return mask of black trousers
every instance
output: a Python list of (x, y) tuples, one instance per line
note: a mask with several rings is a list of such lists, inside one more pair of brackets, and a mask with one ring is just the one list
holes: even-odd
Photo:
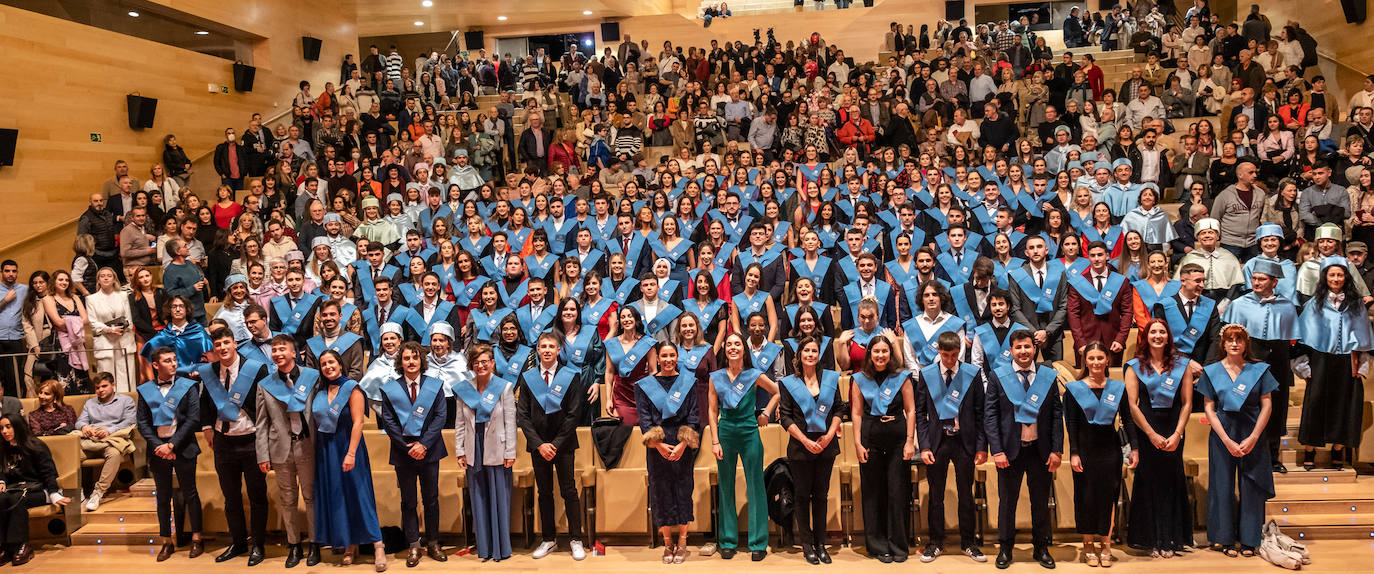
[(822, 455), (812, 458), (797, 458), (789, 459), (788, 464), (794, 487), (794, 502), (793, 513), (797, 538), (801, 544), (824, 545), (827, 533), (828, 501), (831, 474), (835, 459), (834, 455)]
[(860, 472), (865, 536), (868, 553), (872, 556), (887, 554), (902, 558), (908, 555), (906, 535), (906, 513), (910, 505), (909, 474), (910, 463), (903, 458), (906, 423), (902, 416), (888, 422), (880, 422), (878, 418), (865, 415), (862, 422), (865, 447), (869, 449), (867, 462), (860, 464)]
[[(24, 386), (21, 382), (22, 365), (26, 358), (22, 356), (0, 357), (0, 384), (3, 384), (3, 389), (6, 396), (21, 397), (20, 389)], [(0, 355), (21, 355), (27, 351), (22, 338), (12, 340), (0, 340)]]
[(531, 453), (532, 468), (536, 487), (542, 541), (554, 541), (557, 535), (553, 481), (556, 473), (557, 483), (557, 491), (563, 499), (571, 540), (582, 540), (582, 522), (581, 507), (574, 477), (574, 451), (564, 451), (558, 453), (552, 461), (545, 460), (538, 452)]
[[(246, 545), (250, 535), (254, 544), (265, 544), (268, 510), (268, 501), (266, 487), (266, 476), (258, 466), (254, 441), (255, 435), (229, 436), (215, 430), (213, 448), (215, 459), (214, 463), (221, 491), (224, 497), (226, 518), (233, 545)], [(242, 489), (246, 485), (249, 507), (249, 521), (246, 525)]]
[(1051, 541), (1051, 519), (1049, 501), (1054, 477), (1046, 465), (1046, 460), (1040, 456), (1037, 440), (1027, 443), (1023, 443), (1016, 458), (1010, 460), (1008, 468), (997, 468), (1000, 505), (998, 516), (999, 546), (1009, 549), (1013, 545), (1016, 533), (1016, 513), (1022, 481), (1026, 482), (1029, 492), (1032, 520), (1032, 543), (1037, 548), (1047, 547)]
[(417, 483), (424, 510), (425, 534), (425, 541), (429, 543), (439, 542), (439, 507), (438, 484), (439, 462), (428, 463), (407, 461), (395, 467), (401, 499), (402, 526), (407, 544), (414, 545), (420, 543), (419, 520), (417, 512)]
[(9, 548), (25, 543), (29, 541), (29, 508), (43, 506), (47, 501), (45, 494), (41, 489), (30, 489), (26, 491), (21, 489), (0, 493), (0, 530), (0, 543)]
[(942, 548), (946, 538), (945, 488), (951, 463), (953, 463), (956, 485), (960, 543), (960, 548), (967, 548), (975, 545), (975, 505), (973, 495), (974, 469), (974, 455), (968, 451), (958, 436), (943, 437), (939, 448), (934, 452), (935, 464), (927, 466), (926, 473), (929, 488), (928, 501), (928, 521), (929, 543)]
[(177, 516), (185, 515), (189, 521), (189, 532), (194, 533), (201, 532), (203, 523), (202, 508), (196, 484), (196, 458), (186, 458), (179, 456), (172, 460), (167, 460), (154, 455), (148, 459), (149, 469), (153, 475), (156, 489), (156, 504), (159, 523), (159, 535), (165, 538), (171, 536), (173, 496), (173, 474), (174, 472), (182, 495), (176, 506)]

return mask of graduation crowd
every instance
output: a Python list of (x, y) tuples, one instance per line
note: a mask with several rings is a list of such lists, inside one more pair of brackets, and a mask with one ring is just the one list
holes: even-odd
[[(89, 328), (96, 344), (97, 423), (74, 425), (90, 457), (111, 456), (101, 437), (133, 425), (148, 443), (166, 559), (176, 552), (170, 523), (172, 501), (185, 507), (193, 557), (204, 551), (194, 476), (201, 435), (213, 453), (232, 537), (216, 560), (263, 561), (268, 501), (293, 510), (284, 512), (289, 567), (320, 562), (320, 549), (373, 546), (377, 571), (386, 565), (370, 467), (386, 463), (396, 470), (408, 564), (449, 558), (439, 543), (438, 464), (453, 456), (465, 470), (479, 558), (509, 559), (512, 471), (520, 432), (536, 479), (542, 558), (557, 550), (553, 497), (576, 509), (573, 466), (578, 426), (638, 427), (646, 448), (649, 503), (667, 564), (685, 561), (692, 502), (695, 453), (708, 447), (720, 465), (718, 553), (766, 558), (768, 522), (760, 425), (782, 425), (794, 493), (793, 528), (808, 563), (830, 563), (825, 528), (831, 472), (843, 443), (858, 456), (866, 553), (883, 563), (907, 560), (911, 465), (923, 465), (930, 494), (923, 563), (945, 552), (945, 487), (953, 467), (960, 553), (985, 563), (974, 536), (974, 469), (990, 461), (998, 477), (997, 567), (1011, 565), (1021, 482), (1028, 483), (1034, 561), (1052, 568), (1049, 500), (1056, 469), (1070, 464), (1083, 562), (1109, 568), (1124, 465), (1135, 472), (1123, 539), (1154, 558), (1168, 558), (1195, 546), (1182, 451), (1189, 416), (1204, 411), (1208, 425), (1207, 545), (1228, 555), (1255, 555), (1273, 484), (1294, 379), (1306, 379), (1298, 436), (1300, 465), (1314, 469), (1320, 448), (1337, 468), (1355, 463), (1371, 349), (1368, 245), (1350, 238), (1374, 237), (1368, 106), (1356, 109), (1341, 153), (1321, 142), (1281, 167), (1243, 123), (1295, 132), (1261, 99), (1236, 100), (1229, 135), (1213, 137), (1204, 117), (1176, 136), (1159, 98), (1168, 87), (1134, 75), (1121, 95), (1040, 83), (1040, 75), (1079, 77), (1092, 59), (1013, 71), (995, 38), (948, 32), (931, 51), (905, 50), (883, 67), (854, 67), (816, 35), (786, 48), (769, 38), (707, 60), (707, 77), (679, 76), (677, 51), (665, 45), (673, 76), (610, 87), (615, 100), (560, 99), (594, 130), (585, 152), (550, 153), (556, 139), (534, 104), (508, 177), (476, 171), (465, 148), (432, 154), (423, 143), (402, 147), (385, 128), (362, 134), (380, 161), (320, 156), (283, 188), (248, 165), (208, 209), (191, 193), (178, 200), (131, 190), (127, 164), (91, 203), (96, 233), (107, 212), (122, 223), (117, 259), (91, 258), (89, 288), (64, 270), (17, 285), (18, 265), (4, 262), (5, 305), (54, 330)], [(658, 158), (638, 127), (647, 112), (688, 126)], [(386, 433), (388, 461), (369, 460), (361, 429), (368, 416)], [(572, 558), (586, 557), (580, 515), (567, 513)], [(734, 505), (740, 466), (749, 503), (743, 541)], [(107, 410), (122, 394), (134, 390), (136, 421)], [(84, 504), (94, 511), (110, 482), (104, 472)], [(140, 355), (132, 368), (99, 353), (118, 348)], [(1009, 40), (1024, 48), (1044, 45), (1023, 28)], [(311, 122), (333, 121), (329, 108), (305, 107)], [(23, 417), (5, 414), (0, 429), (20, 428), (31, 434)], [(1311, 84), (1288, 82), (1298, 101), (1311, 101)], [(1301, 121), (1338, 121), (1313, 107)], [(568, 121), (565, 152), (582, 133)]]

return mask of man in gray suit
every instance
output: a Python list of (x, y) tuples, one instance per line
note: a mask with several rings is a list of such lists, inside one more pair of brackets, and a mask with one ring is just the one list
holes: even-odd
[(1043, 236), (1031, 235), (1025, 239), (1025, 254), (1027, 261), (1021, 268), (1012, 270), (1009, 274), (1009, 288), (1011, 295), (1019, 304), (1016, 308), (1014, 320), (1031, 328), (1035, 344), (1046, 362), (1052, 362), (1062, 357), (1062, 335), (1067, 319), (1067, 284), (1062, 263), (1049, 257), (1047, 244)]
[[(312, 435), (314, 428), (305, 410), (305, 398), (320, 376), (319, 371), (298, 364), (294, 338), (290, 335), (277, 335), (271, 339), (271, 358), (277, 368), (267, 368), (258, 383), (256, 402), (258, 418), (258, 430), (255, 444), (258, 463), (263, 473), (275, 470), (278, 506), (285, 524), (289, 549), (285, 566), (292, 569), (302, 560), (304, 538), (313, 536), (313, 519), (314, 453)], [(320, 563), (320, 546), (317, 540), (303, 553), (308, 567)], [(298, 511), (298, 497), (304, 499), (306, 509), (303, 517)]]

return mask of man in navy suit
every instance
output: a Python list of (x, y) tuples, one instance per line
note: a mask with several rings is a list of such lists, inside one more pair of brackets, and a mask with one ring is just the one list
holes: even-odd
[[(189, 530), (192, 536), (189, 557), (194, 558), (203, 553), (204, 549), (200, 534), (202, 529), (202, 509), (196, 486), (196, 465), (200, 450), (195, 433), (201, 429), (199, 384), (185, 377), (177, 377), (177, 353), (170, 347), (163, 346), (153, 350), (149, 358), (155, 368), (155, 379), (139, 385), (136, 417), (138, 430), (147, 442), (148, 464), (156, 485), (156, 500), (161, 548), (157, 556), (158, 563), (167, 560), (175, 551), (175, 544), (171, 536), (172, 507), (174, 490), (179, 490), (182, 496), (177, 503), (177, 516), (185, 515), (189, 520)], [(173, 489), (174, 472), (179, 488)]]
[[(442, 562), (448, 559), (440, 547), (438, 537), (440, 523), (438, 489), (439, 463), (448, 453), (441, 434), (447, 417), (447, 403), (442, 380), (423, 375), (428, 367), (425, 350), (417, 342), (405, 342), (398, 352), (397, 376), (382, 385), (382, 400), (374, 403), (380, 427), (385, 431), (390, 443), (389, 462), (395, 469), (401, 500), (402, 525), (406, 541), (409, 547), (406, 562), (409, 568), (419, 563), (421, 546), (416, 491), (417, 482), (424, 506), (426, 553), (431, 559)], [(452, 340), (453, 334), (450, 327), (448, 335)]]
[(856, 261), (858, 276), (841, 291), (843, 301), (841, 305), (842, 330), (854, 328), (859, 302), (866, 297), (874, 297), (882, 308), (878, 323), (885, 328), (894, 328), (911, 317), (911, 310), (906, 306), (902, 306), (899, 310), (896, 304), (896, 290), (887, 282), (877, 280), (878, 258), (871, 253), (863, 253)]
[(974, 535), (975, 515), (973, 492), (975, 466), (987, 460), (987, 443), (984, 425), (984, 373), (978, 367), (960, 360), (961, 341), (958, 333), (944, 332), (937, 339), (939, 360), (921, 370), (915, 394), (916, 423), (922, 461), (926, 466), (930, 497), (928, 517), (929, 539), (921, 557), (922, 562), (932, 562), (942, 553), (945, 536), (945, 516), (944, 507), (945, 487), (950, 465), (954, 467), (957, 494), (960, 543), (964, 554), (978, 562), (986, 562), (986, 558), (978, 547)]
[(1054, 568), (1054, 561), (1047, 550), (1051, 540), (1051, 520), (1049, 504), (1054, 474), (1061, 462), (1063, 447), (1062, 405), (1056, 380), (1057, 372), (1053, 367), (1035, 364), (1036, 349), (1032, 331), (1019, 330), (1011, 334), (1012, 363), (996, 369), (990, 375), (986, 391), (984, 427), (989, 448), (997, 468), (1000, 505), (998, 521), (999, 551), (995, 565), (1002, 570), (1012, 563), (1012, 549), (1016, 533), (1016, 510), (1023, 478), (1027, 484), (1031, 503), (1033, 558), (1045, 568)]

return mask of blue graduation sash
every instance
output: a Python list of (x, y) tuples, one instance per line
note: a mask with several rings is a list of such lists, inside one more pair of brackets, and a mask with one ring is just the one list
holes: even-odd
[[(644, 325), (645, 333), (651, 336), (666, 328), (676, 319), (682, 314), (682, 310), (675, 305), (667, 304), (662, 310)], [(641, 309), (641, 316), (643, 315), (642, 310), (641, 300), (631, 304)]]
[(499, 401), (501, 396), (512, 383), (496, 376), (492, 376), (487, 385), (485, 392), (480, 393), (473, 385), (476, 381), (469, 381), (454, 385), (452, 389), (463, 403), (473, 410), (475, 423), (485, 423), (490, 421), (492, 411)]
[(918, 362), (928, 364), (933, 362), (938, 353), (938, 336), (945, 332), (957, 333), (965, 327), (965, 322), (959, 315), (950, 315), (927, 340), (915, 316), (903, 323), (903, 331), (913, 346)]
[(561, 403), (578, 370), (561, 368), (556, 370), (551, 386), (544, 381), (540, 367), (536, 367), (523, 373), (521, 378), (534, 398), (546, 414), (553, 414), (561, 411)]
[(271, 359), (255, 344), (251, 338), (238, 343), (238, 352), (246, 359), (256, 361), (265, 365), (271, 363)]
[(527, 293), (528, 285), (528, 278), (522, 280), (513, 291), (508, 291), (506, 280), (497, 280), (496, 282), (498, 293), (504, 303), (508, 307), (517, 307), (521, 304)]
[[(1146, 279), (1140, 278), (1131, 282), (1136, 294), (1139, 296), (1146, 309), (1152, 309), (1156, 305), (1178, 293), (1181, 283), (1176, 280), (1171, 280), (1166, 283), (1162, 292), (1156, 292), (1153, 286)], [(1172, 331), (1174, 326), (1170, 325)]]
[[(432, 209), (427, 206), (420, 210), (419, 214), (420, 223), (426, 235), (432, 234), (433, 228), (433, 221), (437, 218), (452, 219), (452, 210), (446, 203), (441, 205), (436, 209)], [(450, 225), (453, 222), (449, 221)]]
[(899, 396), (901, 387), (909, 377), (909, 373), (903, 370), (889, 376), (880, 383), (874, 381), (861, 372), (853, 372), (852, 378), (869, 407), (868, 411), (871, 416), (885, 416), (892, 401)]
[(635, 383), (636, 387), (643, 391), (652, 404), (659, 412), (662, 419), (666, 420), (675, 416), (686, 398), (692, 393), (695, 382), (695, 376), (690, 372), (684, 372), (679, 374), (677, 378), (669, 389), (665, 389), (654, 376), (649, 376), (639, 380)]
[[(591, 249), (585, 258), (580, 261), (582, 265), (583, 273), (590, 269), (594, 269), (598, 264), (603, 256), (603, 252), (596, 249)], [(575, 250), (571, 252), (576, 258), (577, 254)]]
[(580, 367), (584, 366), (588, 351), (591, 347), (594, 339), (597, 335), (597, 331), (593, 329), (582, 328), (574, 339), (574, 343), (571, 345), (563, 344), (560, 350), (560, 358), (565, 364), (569, 364)]
[(818, 255), (814, 266), (809, 266), (805, 259), (805, 252), (798, 248), (792, 250), (793, 258), (791, 262), (791, 267), (799, 276), (808, 278), (819, 287), (822, 283), (829, 268), (833, 260), (825, 255)]
[(1086, 225), (1083, 231), (1086, 240), (1084, 244), (1090, 243), (1094, 241), (1103, 241), (1107, 246), (1109, 252), (1113, 251), (1116, 245), (1122, 237), (1122, 229), (1118, 226), (1110, 226), (1105, 235), (1098, 231), (1095, 226), (1090, 225)]
[(140, 396), (148, 406), (155, 426), (169, 426), (175, 422), (178, 404), (196, 384), (193, 380), (183, 377), (176, 377), (171, 388), (165, 397), (161, 393), (155, 380), (142, 383), (138, 388)]
[(764, 346), (757, 351), (750, 349), (751, 359), (754, 368), (763, 372), (767, 373), (781, 354), (782, 346), (772, 341), (765, 341)]
[(770, 293), (766, 291), (758, 290), (751, 298), (742, 292), (736, 295), (732, 298), (732, 302), (735, 306), (742, 322), (746, 322), (749, 316), (756, 312), (763, 312)]
[[(858, 282), (858, 275), (856, 274), (853, 281), (844, 287), (844, 292), (849, 304), (851, 316), (857, 322), (859, 304), (862, 300), (862, 292)], [(883, 281), (878, 281), (875, 275), (874, 296), (878, 304), (879, 312), (879, 320), (882, 320), (881, 314), (891, 293), (891, 285)]]
[(558, 311), (558, 306), (547, 303), (539, 316), (532, 316), (530, 305), (517, 309), (517, 317), (526, 341), (536, 341), (538, 336), (552, 325)]
[[(948, 229), (949, 223), (947, 214), (942, 211), (937, 207), (931, 207), (922, 211), (925, 214), (933, 220), (938, 225), (940, 229)], [(931, 201), (934, 201), (932, 197)]]
[[(847, 253), (836, 260), (836, 263), (839, 267), (845, 278), (850, 279), (858, 277), (856, 259), (851, 255)], [(818, 287), (820, 286), (818, 282)]]
[(609, 310), (611, 305), (617, 302), (609, 297), (602, 296), (595, 305), (590, 305), (583, 307), (582, 313), (580, 319), (583, 326), (595, 329), (601, 319)]
[(807, 432), (822, 432), (828, 430), (826, 423), (830, 414), (838, 385), (839, 375), (836, 371), (822, 370), (818, 373), (819, 395), (813, 398), (804, 381), (799, 376), (786, 376), (781, 381), (781, 385), (790, 395), (805, 415), (806, 427)]
[(427, 418), (427, 409), (434, 404), (436, 397), (444, 388), (443, 382), (436, 378), (422, 374), (416, 400), (411, 402), (408, 391), (400, 378), (391, 378), (383, 384), (381, 390), (395, 412), (404, 436), (420, 436)]
[(567, 238), (570, 232), (576, 229), (576, 221), (572, 219), (564, 219), (561, 227), (555, 225), (551, 217), (544, 222), (543, 226), (549, 238), (550, 250), (553, 253), (563, 253), (567, 248)]
[(1177, 299), (1172, 297), (1161, 300), (1160, 304), (1162, 308), (1164, 317), (1170, 329), (1179, 352), (1189, 354), (1193, 351), (1199, 339), (1204, 333), (1212, 313), (1216, 306), (1216, 302), (1206, 296), (1200, 296), (1190, 321), (1185, 320)]
[(1011, 361), (1011, 350), (1010, 341), (1011, 333), (1021, 330), (1031, 330), (1027, 326), (1013, 322), (1007, 333), (1007, 341), (998, 341), (993, 326), (990, 322), (975, 327), (975, 335), (981, 343), (985, 359), (985, 365), (995, 367)]
[[(499, 308), (488, 314), (478, 309), (472, 309), (470, 312), (474, 325), (477, 329), (476, 338), (483, 341), (488, 341), (492, 340), (497, 328), (506, 315), (513, 311), (509, 308)], [(440, 314), (436, 311), (435, 315), (437, 318)]]
[(774, 243), (780, 245), (785, 243), (788, 232), (791, 226), (791, 221), (779, 221), (774, 224), (774, 230), (772, 238)]
[(912, 279), (919, 274), (919, 270), (914, 266), (914, 260), (909, 271), (902, 268), (899, 260), (894, 259), (885, 264), (885, 268), (892, 277), (895, 284), (900, 287), (907, 288), (914, 287), (916, 282)]
[(946, 251), (940, 253), (936, 256), (937, 261), (945, 271), (952, 284), (961, 284), (969, 282), (972, 264), (977, 258), (976, 254), (968, 253), (964, 256), (964, 263), (962, 266), (955, 262), (955, 258)]
[(508, 244), (512, 253), (517, 253), (524, 249), (526, 243), (532, 232), (532, 228), (526, 227), (514, 232), (507, 230)]
[(970, 306), (964, 288), (959, 288), (950, 292), (951, 298), (955, 308), (956, 313), (963, 321), (966, 326), (975, 327), (978, 325), (978, 318)]
[(640, 258), (647, 241), (641, 233), (633, 232), (631, 234), (630, 246), (628, 252), (622, 250), (621, 243), (619, 239), (607, 241), (606, 245), (608, 254), (622, 254), (626, 262), (627, 274), (633, 274)]
[(711, 321), (725, 303), (722, 299), (717, 299), (702, 307), (696, 298), (684, 300), (682, 303), (683, 310), (696, 316), (703, 329), (709, 327)]
[(724, 409), (735, 409), (747, 392), (752, 389), (761, 373), (758, 369), (745, 369), (737, 376), (731, 379), (727, 369), (722, 368), (710, 374), (710, 378)]
[(288, 387), (280, 377), (280, 371), (273, 369), (269, 375), (258, 381), (260, 387), (282, 403), (286, 405), (287, 412), (303, 412), (310, 389), (314, 386), (320, 375), (319, 371), (308, 367), (300, 366), (300, 374), (293, 387)]
[[(311, 413), (316, 425), (317, 431), (325, 433), (332, 433), (336, 431), (339, 418), (343, 409), (348, 403), (353, 389), (357, 387), (358, 383), (350, 379), (343, 379), (333, 400), (313, 400), (311, 406)], [(327, 398), (327, 389), (321, 389), (318, 394)]]
[(264, 364), (241, 356), (239, 372), (233, 384), (228, 390), (215, 372), (213, 364), (205, 363), (199, 364), (196, 370), (200, 375), (202, 383), (216, 406), (218, 419), (231, 422), (236, 420), (245, 401), (249, 400), (249, 391), (254, 383), (253, 377)]
[(621, 376), (628, 376), (645, 356), (655, 343), (653, 337), (641, 337), (629, 350), (625, 350), (618, 337), (606, 340), (605, 344), (607, 357)]
[(1134, 358), (1125, 364), (1133, 370), (1138, 379), (1148, 392), (1150, 403), (1153, 408), (1167, 408), (1171, 406), (1176, 396), (1177, 391), (1183, 380), (1190, 362), (1186, 357), (1174, 357), (1171, 370), (1161, 373), (1146, 373), (1141, 358)]
[(1039, 366), (1029, 391), (1023, 389), (1020, 378), (1016, 373), (1015, 364), (1009, 363), (994, 370), (1002, 386), (1003, 392), (1013, 406), (1015, 421), (1022, 424), (1031, 424), (1036, 422), (1040, 410), (1048, 394), (1056, 383), (1057, 371), (1049, 367)]
[(670, 260), (676, 265), (684, 262), (684, 257), (696, 243), (684, 238), (675, 247), (669, 250), (666, 246), (657, 236), (650, 240), (649, 244), (656, 256)]
[(1098, 425), (1109, 425), (1113, 423), (1121, 403), (1125, 397), (1125, 382), (1113, 379), (1108, 379), (1105, 385), (1100, 398), (1095, 394), (1085, 381), (1081, 380), (1066, 384), (1066, 389), (1071, 393), (1091, 424)]
[(883, 332), (881, 327), (872, 332), (865, 331), (856, 324), (852, 331), (853, 335), (851, 341), (863, 347), (866, 347), (871, 339)]
[[(614, 302), (623, 306), (626, 302), (635, 292), (639, 284), (639, 280), (631, 277), (627, 277), (621, 281), (614, 294)], [(600, 301), (605, 302), (609, 300), (604, 295)], [(610, 283), (608, 280), (602, 283)]]
[(322, 335), (318, 335), (307, 340), (307, 346), (317, 359), (326, 351), (331, 350), (341, 354), (353, 345), (361, 340), (360, 336), (350, 332), (345, 331), (341, 336), (337, 338), (333, 344), (326, 345)]
[[(355, 271), (355, 279), (357, 284), (357, 288), (355, 294), (359, 300), (364, 301), (369, 306), (374, 305), (376, 300), (375, 288), (372, 277), (372, 268), (370, 262), (365, 259), (360, 259), (349, 264)], [(394, 274), (395, 268), (388, 266), (383, 268), (383, 276), (390, 277)]]
[[(413, 304), (420, 301), (423, 297), (421, 289), (411, 282), (406, 282), (398, 284), (397, 286), (402, 298), (406, 303)], [(454, 292), (457, 293), (457, 288)]]
[(929, 393), (940, 421), (957, 419), (963, 401), (970, 386), (979, 372), (979, 368), (968, 363), (960, 362), (952, 383), (947, 386), (944, 380), (944, 372), (945, 368), (941, 362), (936, 361), (921, 369), (921, 376), (927, 387)]
[[(1088, 269), (1090, 265), (1090, 263), (1086, 257), (1077, 257), (1073, 263), (1065, 265), (1065, 272), (1066, 276), (1082, 275), (1082, 273)], [(1059, 263), (1064, 264), (1062, 258), (1061, 258)]]
[(1043, 287), (1037, 287), (1034, 279), (1027, 268), (1023, 267), (1011, 270), (1008, 274), (1009, 278), (1017, 283), (1018, 287), (1036, 304), (1036, 313), (1045, 313), (1053, 310), (1055, 295), (1063, 275), (1063, 264), (1056, 260), (1047, 263)]
[(280, 331), (282, 334), (295, 335), (301, 326), (301, 321), (321, 296), (309, 293), (303, 293), (297, 304), (293, 307), (288, 304), (288, 295), (283, 295), (273, 298), (271, 303), (282, 326)]
[(704, 344), (688, 350), (678, 347), (679, 353), (679, 370), (685, 372), (695, 371), (702, 360), (712, 348), (711, 345)]
[[(1237, 412), (1242, 409), (1248, 396), (1262, 386), (1261, 378), (1268, 373), (1269, 365), (1265, 363), (1247, 363), (1239, 375), (1233, 380), (1222, 362), (1218, 361), (1203, 368), (1208, 377), (1215, 395), (1214, 400), (1226, 412)], [(1261, 394), (1272, 391), (1260, 389)]]
[(459, 241), (459, 246), (470, 254), (477, 258), (481, 254), (490, 243), (491, 238), (483, 235), (479, 237), (475, 240), (470, 236), (464, 238)]
[(775, 243), (760, 256), (756, 258), (753, 253), (753, 248), (742, 250), (737, 257), (742, 268), (746, 268), (752, 263), (758, 262), (761, 267), (767, 267), (777, 260), (779, 256), (783, 254), (783, 245)]
[(493, 346), (493, 356), (497, 375), (513, 380), (518, 380), (526, 362), (532, 351), (529, 346), (519, 345), (510, 357), (505, 357), (498, 346)]
[(1114, 272), (1109, 272), (1108, 278), (1105, 283), (1103, 291), (1099, 292), (1092, 281), (1083, 275), (1074, 273), (1067, 275), (1071, 286), (1089, 303), (1093, 306), (1094, 314), (1103, 315), (1110, 313), (1125, 281), (1125, 277)]

